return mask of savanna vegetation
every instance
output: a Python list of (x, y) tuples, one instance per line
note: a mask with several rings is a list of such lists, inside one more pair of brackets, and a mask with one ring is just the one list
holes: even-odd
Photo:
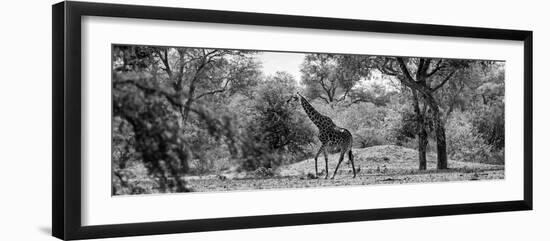
[[(400, 182), (478, 179), (484, 175), (488, 178), (503, 178), (504, 150), (504, 62), (494, 61), (325, 54), (305, 54), (298, 77), (286, 72), (267, 74), (262, 72), (261, 52), (251, 51), (173, 47), (114, 45), (112, 69), (113, 128), (112, 143), (112, 195), (283, 187), (382, 183), (387, 181)], [(333, 182), (317, 180), (311, 174), (314, 170), (311, 161), (319, 146), (318, 131), (297, 102), (287, 101), (298, 92), (305, 96), (317, 111), (331, 118), (339, 126), (347, 129), (353, 134), (354, 146), (361, 171), (357, 180), (347, 182), (352, 177), (344, 175)], [(405, 174), (426, 174), (414, 178), (390, 176)]]

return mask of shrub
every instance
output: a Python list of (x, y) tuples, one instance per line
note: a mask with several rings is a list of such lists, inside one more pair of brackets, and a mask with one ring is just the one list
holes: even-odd
[(357, 130), (354, 134), (354, 143), (360, 148), (364, 148), (373, 146), (386, 144), (386, 140), (383, 133), (385, 131), (380, 129), (369, 127), (364, 127)]
[(112, 146), (113, 173), (112, 182), (112, 195), (124, 195), (133, 194), (152, 193), (160, 187), (155, 180), (149, 176), (147, 170), (134, 147), (135, 143), (134, 134), (131, 127), (127, 122), (122, 120), (119, 118), (113, 118), (113, 125)]
[[(388, 114), (384, 120), (384, 128), (386, 132), (385, 139), (390, 143), (398, 145), (403, 146), (409, 147), (409, 143), (413, 142), (415, 140), (417, 132), (417, 124), (415, 119), (415, 115), (410, 104), (396, 104), (389, 110)], [(417, 146), (414, 147), (416, 150)]]
[(446, 127), (447, 151), (450, 157), (462, 161), (485, 162), (490, 162), (491, 154), (491, 147), (487, 144), (485, 142), (481, 135), (476, 130), (472, 124), (468, 119), (466, 114), (461, 112), (454, 112), (447, 121)]
[(363, 102), (355, 103), (350, 105), (345, 103), (329, 105), (319, 101), (313, 101), (312, 103), (319, 112), (332, 118), (336, 125), (340, 126), (349, 130), (353, 134), (354, 145), (358, 148), (363, 148), (378, 145), (388, 144), (392, 138), (390, 136), (392, 135), (388, 125), (388, 118), (393, 115), (394, 115), (393, 110), (382, 106), (376, 106), (375, 104), (368, 102)]
[(288, 102), (290, 96), (296, 92), (295, 83), (291, 76), (283, 73), (278, 73), (277, 76), (269, 78), (257, 87), (249, 108), (248, 115), (248, 122), (244, 125), (243, 144), (242, 150), (243, 154), (242, 168), (249, 171), (255, 170), (261, 167), (266, 168), (274, 168), (282, 164), (294, 162), (306, 155), (308, 144), (313, 143), (316, 135), (312, 126), (303, 112), (298, 111), (299, 105), (295, 102)]
[(485, 141), (485, 143), (491, 146), (495, 151), (503, 149), (505, 144), (504, 102), (497, 102), (491, 105), (480, 105), (474, 109), (471, 115), (471, 119), (473, 126)]
[(130, 163), (123, 169), (116, 168), (113, 172), (112, 194), (115, 195), (143, 194), (147, 194), (154, 193), (158, 192), (159, 186), (158, 182), (156, 181), (147, 174), (147, 170), (141, 161), (135, 161)]
[(192, 122), (188, 123), (183, 139), (190, 143), (190, 148), (193, 150), (192, 157), (189, 161), (189, 169), (188, 174), (199, 175), (218, 172), (217, 171), (225, 167), (222, 165), (227, 165), (228, 163), (223, 161), (228, 159), (231, 155), (225, 142), (225, 139), (221, 138), (216, 138), (210, 135), (209, 134), (206, 126), (200, 125), (203, 124), (195, 120)]

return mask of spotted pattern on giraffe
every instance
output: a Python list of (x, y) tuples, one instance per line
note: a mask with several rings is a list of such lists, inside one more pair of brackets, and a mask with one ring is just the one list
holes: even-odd
[(320, 153), (323, 152), (325, 158), (326, 178), (328, 178), (328, 164), (327, 149), (339, 148), (341, 155), (332, 177), (333, 179), (337, 172), (339, 166), (343, 159), (345, 154), (348, 153), (349, 159), (352, 165), (354, 177), (356, 176), (353, 159), (352, 149), (352, 134), (346, 129), (336, 126), (332, 120), (327, 116), (321, 114), (302, 96), (298, 92), (298, 94), (302, 107), (310, 119), (317, 127), (319, 131), (318, 137), (322, 144), (315, 157), (315, 169), (316, 177), (318, 174), (317, 161)]

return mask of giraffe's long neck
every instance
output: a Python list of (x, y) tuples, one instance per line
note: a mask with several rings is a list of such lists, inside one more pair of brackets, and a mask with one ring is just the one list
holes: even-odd
[(303, 97), (301, 95), (301, 104), (304, 110), (308, 116), (309, 118), (314, 124), (318, 126), (321, 125), (321, 122), (325, 117), (315, 110), (313, 106)]

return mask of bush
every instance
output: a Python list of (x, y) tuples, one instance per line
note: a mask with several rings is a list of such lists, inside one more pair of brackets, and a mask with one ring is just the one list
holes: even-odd
[(295, 102), (288, 102), (291, 96), (296, 92), (295, 83), (291, 76), (280, 72), (277, 76), (268, 79), (257, 87), (249, 108), (247, 122), (244, 126), (243, 143), (242, 151), (243, 155), (242, 167), (248, 171), (256, 170), (261, 167), (266, 168), (274, 168), (282, 164), (287, 164), (297, 161), (308, 153), (307, 146), (314, 141), (316, 135), (312, 125), (308, 120), (304, 113), (298, 111), (299, 104)]
[(241, 168), (246, 171), (256, 171), (260, 169), (265, 169), (272, 170), (282, 165), (293, 163), (300, 160), (300, 156), (297, 156), (292, 153), (290, 153), (283, 151), (271, 150), (267, 148), (263, 148), (256, 146), (255, 149), (248, 149), (244, 156), (241, 164)]
[(124, 169), (115, 168), (113, 172), (112, 194), (115, 195), (145, 194), (155, 193), (158, 192), (159, 186), (158, 182), (148, 176), (147, 170), (141, 161), (130, 162)]
[(454, 112), (447, 121), (446, 127), (447, 149), (448, 154), (451, 158), (462, 161), (485, 162), (491, 162), (491, 146), (488, 145), (474, 127), (467, 117), (467, 113), (458, 112)]
[(358, 144), (359, 148), (363, 148), (378, 145), (388, 144), (392, 134), (387, 127), (388, 122), (387, 121), (389, 116), (393, 115), (393, 110), (383, 107), (377, 106), (372, 103), (358, 103), (352, 105), (344, 111), (343, 118), (345, 118), (344, 125), (349, 127), (354, 135), (354, 141)]
[(358, 148), (363, 148), (378, 145), (387, 144), (391, 142), (393, 133), (390, 130), (389, 121), (395, 114), (393, 110), (387, 107), (379, 106), (369, 102), (361, 102), (352, 104), (346, 103), (341, 103), (330, 105), (317, 100), (311, 102), (312, 104), (319, 112), (332, 118), (336, 125), (347, 129), (353, 134), (354, 145)]
[(354, 142), (358, 147), (359, 148), (364, 148), (378, 145), (382, 145), (386, 144), (386, 139), (384, 135), (384, 130), (379, 129), (370, 127), (363, 127), (361, 128), (355, 132), (354, 137)]
[(415, 139), (417, 134), (417, 129), (416, 116), (410, 104), (394, 104), (388, 113), (388, 114), (384, 120), (386, 133), (386, 139), (389, 143), (407, 147), (414, 147), (415, 150), (419, 147), (416, 145), (410, 145), (410, 143), (417, 143)]
[(474, 109), (471, 115), (471, 119), (473, 126), (485, 141), (485, 143), (491, 146), (495, 151), (502, 150), (505, 144), (505, 134), (504, 111), (504, 102), (498, 102), (491, 105), (481, 105)]
[(148, 172), (134, 147), (135, 143), (134, 134), (130, 125), (125, 121), (118, 118), (113, 118), (113, 129), (112, 142), (113, 146), (112, 151), (113, 168), (112, 189), (112, 195), (126, 195), (131, 194), (154, 193), (159, 187), (158, 183), (153, 178), (149, 176)]
[[(148, 175), (159, 181), (159, 187), (164, 192), (181, 192), (188, 191), (185, 181), (180, 178), (171, 177), (180, 177), (188, 171), (188, 161), (191, 151), (185, 140), (181, 138), (180, 134), (182, 130), (179, 126), (177, 112), (162, 95), (155, 92), (145, 91), (137, 86), (148, 86), (155, 80), (150, 74), (142, 73), (125, 72), (115, 74), (112, 82), (117, 83), (113, 89), (113, 118), (119, 118), (129, 125), (129, 131), (123, 134), (132, 133), (133, 139), (132, 147), (148, 170)], [(113, 128), (119, 127), (113, 124)]]
[(224, 165), (228, 165), (227, 160), (231, 155), (225, 142), (225, 139), (221, 138), (216, 138), (210, 135), (209, 134), (206, 126), (201, 125), (197, 120), (193, 120), (188, 123), (183, 139), (190, 143), (190, 148), (193, 150), (192, 157), (189, 161), (189, 171), (186, 173), (193, 175), (200, 175), (218, 172), (220, 169), (229, 168)]

